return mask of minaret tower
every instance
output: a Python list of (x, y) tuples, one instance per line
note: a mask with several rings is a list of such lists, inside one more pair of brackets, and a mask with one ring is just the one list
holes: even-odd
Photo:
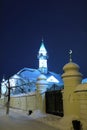
[(41, 73), (46, 74), (48, 70), (47, 64), (48, 54), (47, 56), (47, 51), (44, 45), (43, 38), (41, 44), (38, 54), (39, 64), (39, 71), (40, 69)]

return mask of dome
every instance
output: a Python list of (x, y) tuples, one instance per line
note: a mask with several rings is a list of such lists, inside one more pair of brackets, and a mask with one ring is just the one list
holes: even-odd
[(38, 89), (41, 93), (46, 91), (48, 86), (48, 83), (46, 79), (47, 79), (45, 75), (41, 74), (37, 79), (36, 83), (37, 89), (37, 91)]
[(45, 75), (42, 74), (37, 78), (36, 85), (40, 85), (38, 84), (43, 85), (47, 85), (48, 84), (47, 79)]
[(87, 83), (82, 83), (84, 84), (80, 84), (76, 87), (75, 92), (83, 91), (87, 91)]
[(80, 67), (75, 63), (74, 62), (70, 62), (66, 64), (65, 64), (63, 68), (64, 72), (65, 70), (69, 70), (74, 69), (79, 70)]
[(64, 72), (62, 76), (62, 77), (69, 76), (81, 76), (82, 78), (82, 74), (79, 72), (79, 68), (80, 68), (77, 64), (73, 62), (68, 62), (70, 63), (65, 64), (63, 68)]
[(45, 75), (41, 74), (37, 79), (38, 80), (46, 80), (47, 79)]

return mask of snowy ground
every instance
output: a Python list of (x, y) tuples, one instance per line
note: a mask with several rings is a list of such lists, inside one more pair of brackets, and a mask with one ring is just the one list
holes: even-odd
[(72, 120), (78, 120), (78, 117), (74, 116), (70, 116), (64, 117), (57, 116), (50, 114), (44, 114), (39, 111), (41, 110), (37, 110), (33, 112), (30, 116), (32, 118), (38, 121), (42, 122), (51, 126), (55, 128), (58, 128), (58, 130), (74, 130), (72, 124)]
[(9, 115), (6, 115), (6, 112), (4, 108), (2, 107), (0, 107), (0, 130), (60, 130), (53, 127), (43, 123), (36, 120), (35, 120), (29, 116), (28, 116), (26, 112), (20, 110), (14, 109), (10, 109), (10, 111)]
[[(19, 116), (22, 121), (22, 117), (24, 120), (25, 118), (27, 122), (28, 119), (32, 119), (38, 122), (42, 122), (42, 123), (50, 126), (54, 128), (54, 130), (56, 129), (59, 130), (73, 130), (72, 121), (72, 120), (77, 119), (79, 118), (73, 116), (71, 117), (61, 117), (49, 114), (45, 114), (40, 111), (41, 110), (36, 110), (30, 115), (28, 115), (28, 112), (19, 110), (17, 109), (10, 109), (10, 111), (9, 116), (14, 115), (12, 117), (16, 119), (17, 119)], [(6, 111), (4, 107), (4, 109), (0, 108), (0, 119), (6, 115)]]

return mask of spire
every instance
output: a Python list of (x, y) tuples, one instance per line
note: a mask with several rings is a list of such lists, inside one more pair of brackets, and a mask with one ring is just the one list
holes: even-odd
[(69, 61), (72, 62), (72, 50), (70, 48), (69, 53), (69, 57), (70, 57)]
[(41, 44), (39, 51), (39, 54), (43, 54), (45, 57), (47, 53), (47, 51), (44, 45), (43, 38)]

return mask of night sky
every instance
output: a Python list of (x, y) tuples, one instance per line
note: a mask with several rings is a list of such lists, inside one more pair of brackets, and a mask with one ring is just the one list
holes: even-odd
[(0, 0), (0, 82), (4, 74), (6, 79), (13, 75), (23, 68), (25, 67), (34, 68), (38, 69), (38, 61), (37, 56), (41, 42), (43, 36), (45, 46), (48, 52), (49, 57), (48, 62), (48, 69), (51, 71), (62, 74), (63, 72), (62, 68), (65, 64), (69, 62), (69, 51), (71, 48), (73, 52), (72, 56), (73, 62), (77, 63), (80, 67), (80, 71), (84, 76), (84, 78), (87, 77), (87, 20), (86, 22), (87, 14), (87, 6), (84, 0)]

